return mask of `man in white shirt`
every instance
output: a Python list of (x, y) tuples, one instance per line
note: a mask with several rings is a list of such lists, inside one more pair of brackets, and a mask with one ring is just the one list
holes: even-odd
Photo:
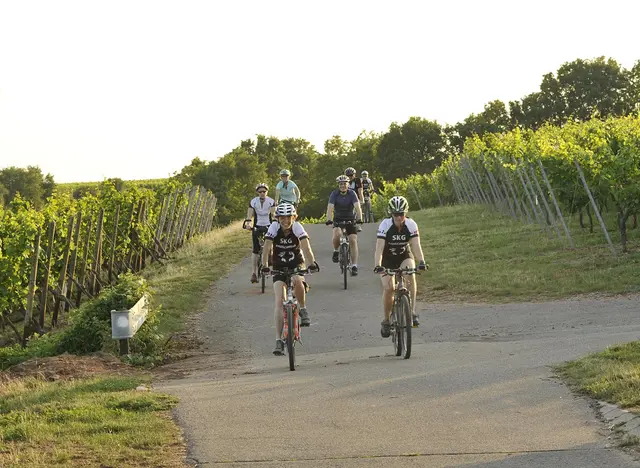
[(256, 187), (257, 196), (250, 201), (250, 205), (247, 212), (246, 218), (243, 224), (243, 228), (252, 230), (253, 243), (252, 258), (252, 270), (251, 283), (258, 283), (257, 272), (260, 255), (260, 238), (264, 236), (272, 222), (276, 204), (274, 199), (267, 196), (268, 189), (268, 185), (264, 183), (259, 183)]

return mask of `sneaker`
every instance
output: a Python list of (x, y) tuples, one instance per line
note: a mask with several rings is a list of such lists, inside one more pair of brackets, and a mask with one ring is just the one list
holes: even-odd
[(419, 325), (419, 315), (415, 314), (413, 314), (412, 317), (412, 327), (418, 327)]
[(383, 320), (381, 323), (381, 335), (384, 339), (385, 338), (389, 337), (391, 333), (391, 325), (389, 320)]
[(306, 327), (310, 326), (311, 321), (310, 320), (309, 315), (306, 308), (300, 308), (299, 314), (300, 316), (301, 322), (301, 326)]
[(276, 339), (276, 346), (273, 352), (274, 355), (281, 356), (285, 354), (284, 351), (284, 343), (283, 341), (278, 339), (277, 341)]
[(339, 252), (334, 250), (332, 258), (333, 263), (338, 263), (339, 261)]
[(254, 272), (251, 277), (251, 283), (257, 283), (258, 281), (257, 275)]
[(358, 274), (358, 267), (354, 265), (351, 268), (351, 276), (357, 276)]

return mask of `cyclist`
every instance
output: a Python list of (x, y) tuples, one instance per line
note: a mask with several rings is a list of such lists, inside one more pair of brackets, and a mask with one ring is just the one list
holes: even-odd
[(280, 172), (281, 179), (276, 186), (276, 199), (278, 203), (287, 202), (297, 206), (300, 202), (300, 192), (298, 186), (290, 179), (291, 173), (288, 169), (282, 169)]
[[(341, 231), (340, 227), (334, 226), (341, 221), (353, 221), (357, 219), (356, 223), (362, 224), (362, 210), (356, 194), (353, 190), (348, 188), (349, 178), (345, 175), (340, 175), (336, 180), (338, 183), (338, 189), (333, 191), (330, 196), (327, 208), (326, 223), (328, 225), (334, 224), (332, 243), (334, 249), (332, 260), (336, 264), (339, 260), (339, 250)], [(356, 226), (352, 224), (346, 226), (346, 230), (350, 245), (351, 257), (353, 261), (351, 271), (351, 276), (356, 276), (358, 272), (357, 262), (358, 258), (357, 233)]]
[(243, 228), (250, 230), (255, 227), (252, 232), (253, 243), (252, 256), (252, 268), (251, 283), (258, 283), (257, 270), (259, 262), (259, 256), (260, 248), (259, 237), (264, 235), (267, 231), (272, 221), (275, 208), (275, 200), (267, 196), (269, 188), (266, 183), (259, 183), (255, 189), (258, 195), (251, 200), (249, 206), (246, 217), (243, 223)]
[(356, 177), (356, 170), (352, 167), (348, 167), (344, 172), (345, 175), (349, 177), (349, 188), (357, 194), (359, 202), (362, 203), (363, 201), (363, 188), (361, 179)]
[[(418, 261), (418, 270), (426, 270), (426, 266), (420, 242), (418, 227), (414, 220), (406, 217), (409, 207), (407, 200), (401, 196), (393, 196), (388, 203), (388, 211), (391, 217), (385, 219), (380, 223), (377, 234), (377, 240), (374, 261), (374, 273), (382, 273), (386, 267), (390, 269), (405, 268), (415, 268), (414, 254)], [(393, 304), (394, 279), (390, 276), (382, 276), (384, 319), (381, 324), (381, 335), (385, 338), (390, 336), (390, 316)], [(413, 274), (407, 282), (411, 297), (412, 309), (412, 325), (416, 328), (419, 324), (419, 317), (415, 312), (417, 291), (415, 276)]]
[[(316, 261), (309, 241), (309, 237), (302, 225), (296, 221), (297, 215), (295, 206), (286, 202), (278, 205), (275, 211), (276, 220), (270, 226), (265, 237), (262, 262), (263, 266), (263, 273), (268, 274), (270, 269), (267, 265), (271, 256), (274, 271), (283, 268), (304, 268), (305, 259), (309, 260), (309, 270), (318, 272), (320, 268)], [(273, 352), (276, 355), (284, 355), (284, 344), (281, 334), (283, 327), (283, 320), (282, 305), (286, 292), (285, 277), (276, 274), (273, 278), (273, 284), (275, 300), (276, 346)], [(294, 293), (300, 307), (299, 313), (301, 321), (301, 326), (310, 326), (310, 321), (305, 300), (305, 289), (302, 275), (293, 275)]]
[(361, 180), (363, 191), (363, 212), (369, 213), (370, 220), (365, 218), (364, 222), (373, 222), (372, 210), (371, 201), (371, 196), (375, 190), (372, 181), (368, 176), (368, 171), (364, 170), (361, 173)]

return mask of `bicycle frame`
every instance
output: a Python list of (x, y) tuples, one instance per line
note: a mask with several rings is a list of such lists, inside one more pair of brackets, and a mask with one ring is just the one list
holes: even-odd
[[(411, 313), (412, 301), (408, 289), (405, 285), (404, 276), (408, 275), (417, 274), (418, 270), (415, 268), (385, 269), (384, 268), (384, 275), (393, 276), (393, 285), (394, 293), (391, 317), (391, 326), (392, 340), (396, 356), (403, 355), (406, 360), (411, 356), (411, 332), (412, 322)], [(403, 302), (403, 298), (406, 298), (405, 307), (402, 307)], [(400, 306), (400, 310), (396, 309)], [(404, 308), (404, 315), (402, 311)]]

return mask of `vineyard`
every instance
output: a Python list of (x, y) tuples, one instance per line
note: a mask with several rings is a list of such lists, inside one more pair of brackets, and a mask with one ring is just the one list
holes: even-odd
[[(621, 251), (628, 252), (628, 225), (631, 219), (633, 229), (637, 227), (636, 215), (640, 207), (640, 117), (625, 117), (566, 124), (561, 127), (547, 125), (536, 131), (518, 129), (502, 134), (488, 134), (467, 139), (462, 153), (446, 160), (432, 174), (411, 176), (385, 185), (381, 195), (375, 202), (375, 207), (380, 215), (384, 209), (383, 200), (395, 194), (403, 194), (419, 208), (458, 203), (478, 203), (490, 205), (519, 221), (538, 224), (542, 230), (563, 240), (571, 248), (574, 244), (566, 218), (578, 214), (583, 229), (587, 218), (589, 231), (600, 228), (604, 239), (615, 256), (619, 251), (613, 244), (611, 231), (619, 238)], [(615, 221), (607, 226), (607, 218)]]
[(138, 272), (150, 262), (161, 262), (192, 236), (212, 229), (217, 199), (209, 192), (199, 187), (188, 187), (169, 180), (152, 190), (131, 184), (127, 190), (118, 191), (113, 183), (107, 181), (98, 186), (95, 195), (89, 194), (76, 200), (67, 193), (58, 193), (49, 200), (43, 210), (36, 210), (18, 196), (6, 209), (0, 209), (0, 330), (12, 329), (17, 340), (24, 343), (33, 332), (43, 333), (56, 326), (70, 308), (77, 308), (84, 300), (96, 297), (105, 285), (113, 284), (120, 273), (128, 271)]

